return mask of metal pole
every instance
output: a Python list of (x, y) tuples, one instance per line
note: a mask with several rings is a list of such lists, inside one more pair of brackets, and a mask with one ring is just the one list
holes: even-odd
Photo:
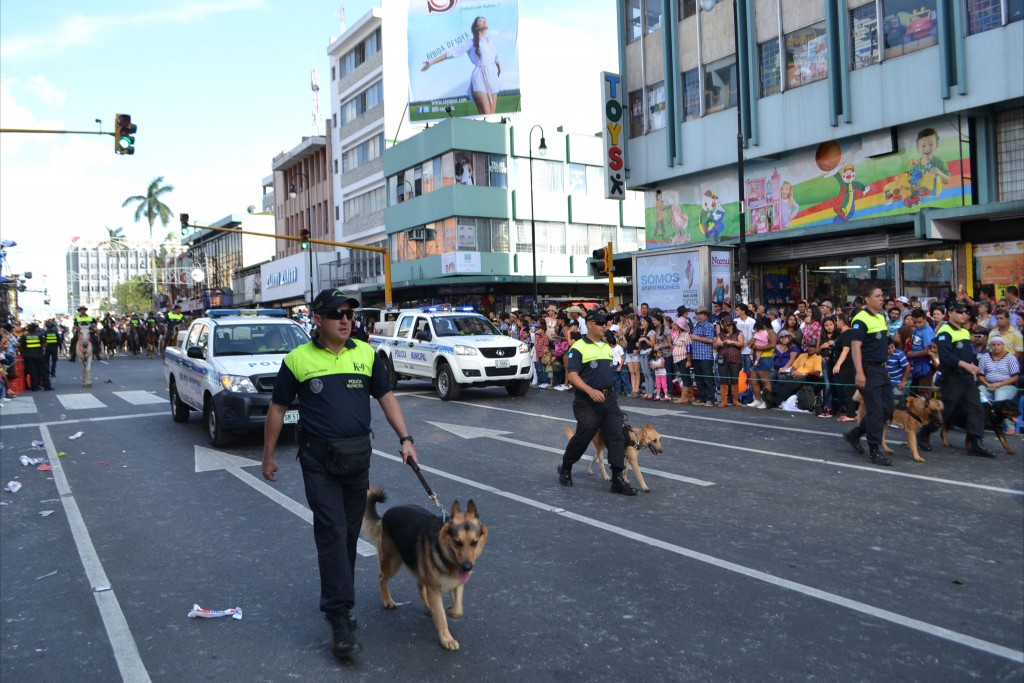
[(538, 124), (532, 127), (529, 134), (530, 194), (531, 222), (531, 239), (532, 273), (533, 303), (534, 308), (539, 307), (539, 302), (537, 268), (537, 250), (535, 221), (534, 198), (535, 191), (533, 181), (533, 155), (532, 136), (535, 130), (540, 128), (541, 134), (541, 146), (542, 150), (547, 148), (544, 142), (544, 129)]
[(745, 185), (743, 143), (743, 84), (740, 76), (741, 70), (740, 53), (738, 4), (740, 0), (733, 0), (734, 40), (734, 46), (736, 59), (737, 125), (737, 159), (739, 210), (739, 233), (738, 266), (740, 281), (740, 301), (747, 304), (749, 293), (746, 235), (745, 204)]

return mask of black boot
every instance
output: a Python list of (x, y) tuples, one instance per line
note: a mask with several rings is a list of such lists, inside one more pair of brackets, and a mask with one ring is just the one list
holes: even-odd
[(557, 470), (559, 477), (559, 483), (563, 486), (572, 487), (573, 483), (571, 475), (571, 467), (567, 467), (559, 463)]
[(857, 454), (863, 454), (864, 450), (860, 443), (860, 439), (862, 432), (861, 428), (858, 426), (844, 433), (842, 437), (854, 450)]
[(610, 490), (612, 492), (627, 496), (633, 496), (637, 495), (637, 491), (624, 479), (621, 471), (613, 473)]
[(333, 654), (339, 658), (347, 658), (353, 655), (361, 653), (363, 648), (355, 636), (353, 627), (354, 621), (349, 610), (343, 609), (328, 616), (332, 632), (332, 640), (331, 649)]
[(893, 464), (892, 460), (885, 454), (881, 450), (880, 446), (876, 445), (869, 445), (869, 455), (870, 461), (874, 464), (884, 466), (892, 466)]
[(917, 435), (917, 443), (919, 451), (933, 451), (929, 441), (931, 435), (934, 431), (925, 426), (917, 430), (916, 437)]
[(969, 455), (987, 458), (996, 458), (996, 455), (987, 449), (982, 442), (982, 438), (968, 436), (965, 443), (966, 452)]

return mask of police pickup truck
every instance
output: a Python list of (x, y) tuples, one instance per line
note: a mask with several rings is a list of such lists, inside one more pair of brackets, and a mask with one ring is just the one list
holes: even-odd
[(396, 320), (377, 323), (377, 334), (370, 334), (370, 342), (386, 365), (393, 389), (404, 378), (432, 380), (440, 399), (447, 401), (458, 398), (462, 388), (469, 386), (503, 386), (510, 396), (524, 396), (529, 390), (534, 372), (528, 345), (502, 334), (485, 316), (473, 312), (448, 309), (427, 308), (421, 310), (401, 311)]
[[(277, 375), (284, 356), (292, 349), (310, 340), (302, 326), (287, 318), (282, 309), (257, 309), (249, 310), (223, 309), (207, 311), (206, 316), (194, 320), (187, 330), (178, 332), (175, 340), (167, 346), (164, 355), (164, 376), (169, 395), (172, 417), (175, 422), (187, 422), (191, 411), (200, 412), (211, 443), (217, 447), (229, 445), (233, 432), (262, 428), (268, 411)], [(297, 403), (285, 412), (285, 425), (298, 423)]]

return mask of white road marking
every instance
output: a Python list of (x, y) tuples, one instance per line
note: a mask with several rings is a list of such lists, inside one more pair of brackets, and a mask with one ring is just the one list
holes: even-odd
[[(548, 512), (554, 513), (584, 524), (737, 574), (901, 626), (935, 637), (1013, 661), (1024, 665), (1024, 651), (1020, 651), (883, 609), (809, 586), (777, 577), (771, 574), (628, 530), (579, 514), (433, 468), (421, 465), (420, 470), (448, 479)], [(401, 457), (374, 449), (376, 455), (401, 463)]]
[(151, 680), (143, 663), (135, 640), (128, 625), (115, 593), (110, 584), (92, 541), (86, 525), (72, 493), (48, 428), (40, 425), (40, 430), (61, 502), (64, 508), (79, 555), (106, 630), (123, 681), (144, 683)]
[[(854, 463), (813, 458), (716, 442), (704, 441), (662, 434), (662, 439), (686, 441), (719, 447), (732, 450), (738, 450), (813, 463), (858, 470), (884, 476), (895, 476), (1019, 496), (1024, 496), (1024, 490), (1004, 488), (909, 473), (887, 468), (871, 467)], [(462, 401), (451, 402), (481, 409), (513, 413), (519, 415), (570, 423), (574, 422), (574, 418), (547, 414), (540, 414)], [(640, 411), (623, 409), (623, 413), (636, 412), (652, 413), (656, 411), (670, 417), (685, 417), (693, 419), (726, 422), (734, 425), (736, 420), (696, 416), (672, 410), (658, 409), (641, 409)], [(813, 433), (841, 438), (841, 434), (759, 424), (758, 428)], [(404, 394), (429, 400), (441, 400), (435, 395)]]
[(157, 395), (155, 393), (146, 391), (115, 391), (114, 394), (125, 401), (134, 405), (155, 404), (164, 403), (168, 400), (166, 397)]
[(162, 411), (160, 412), (135, 414), (73, 419), (34, 423), (7, 425), (0, 425), (0, 430), (20, 429), (31, 428), (40, 428), (44, 426), (67, 425), (72, 425), (99, 422), (127, 419), (132, 419), (161, 416), (167, 415)]
[(38, 413), (38, 409), (36, 405), (33, 397), (19, 395), (19, 397), (5, 402), (0, 410), (0, 417)]
[(91, 394), (84, 393), (80, 394), (58, 394), (57, 398), (66, 410), (96, 409), (107, 407), (104, 403)]

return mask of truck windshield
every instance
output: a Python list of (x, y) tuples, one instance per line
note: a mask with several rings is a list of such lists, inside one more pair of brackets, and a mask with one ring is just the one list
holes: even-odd
[(441, 337), (450, 336), (469, 336), (492, 335), (501, 335), (500, 331), (487, 319), (478, 315), (468, 315), (466, 316), (439, 316), (433, 318), (433, 323), (437, 336)]
[(217, 356), (264, 354), (285, 354), (309, 340), (303, 329), (295, 324), (253, 324), (251, 325), (221, 325), (216, 330), (212, 352)]

